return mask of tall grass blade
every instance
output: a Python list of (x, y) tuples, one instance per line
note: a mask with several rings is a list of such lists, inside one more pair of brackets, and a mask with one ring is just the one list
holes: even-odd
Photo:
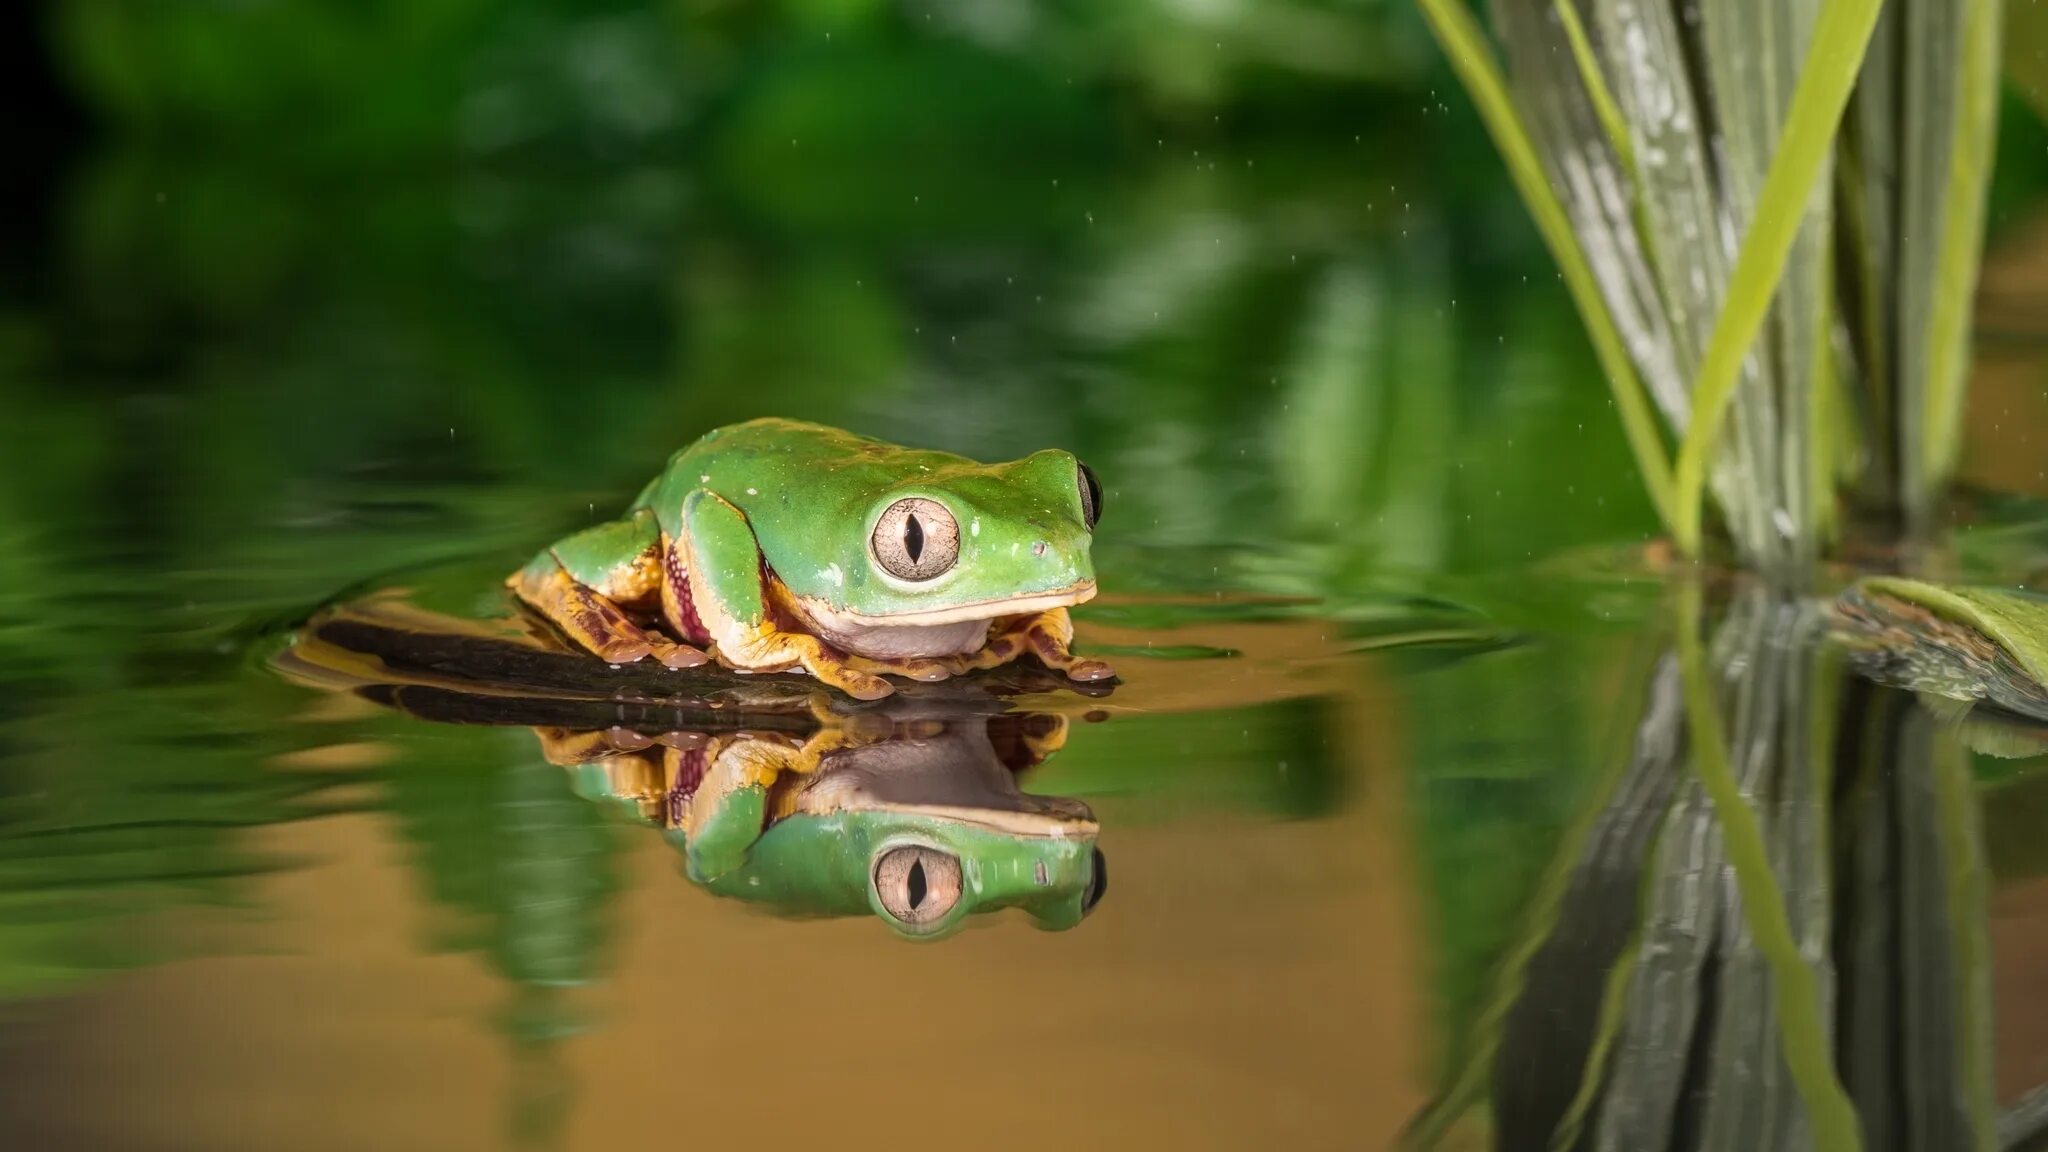
[[(1668, 322), (1674, 361), (1688, 380), (1695, 378), (1725, 293), (1729, 272), (1731, 222), (1718, 195), (1712, 145), (1718, 127), (1713, 95), (1697, 72), (1697, 34), (1680, 21), (1675, 4), (1634, 0), (1592, 0), (1594, 24), (1611, 53), (1617, 99), (1630, 126), (1636, 160), (1636, 195), (1648, 248), (1655, 254), (1652, 269)], [(1759, 461), (1753, 429), (1745, 428), (1730, 450), (1730, 473), (1716, 486), (1725, 521), (1740, 554), (1757, 558), (1773, 539), (1764, 507), (1771, 495), (1768, 475)], [(1697, 396), (1685, 426), (1697, 422)], [(1681, 527), (1686, 510), (1675, 508)]]
[(1903, 90), (1899, 45), (1904, 23), (1897, 3), (1883, 10), (1841, 133), (1837, 190), (1840, 220), (1837, 283), (1844, 329), (1852, 355), (1841, 367), (1856, 383), (1844, 390), (1861, 398), (1849, 423), (1865, 451), (1859, 495), (1864, 506), (1881, 509), (1897, 506), (1902, 484), (1896, 428), (1901, 402), (1898, 392), (1898, 260), (1900, 137)]
[(1589, 267), (1647, 391), (1671, 427), (1682, 427), (1689, 415), (1689, 368), (1676, 361), (1661, 298), (1641, 231), (1627, 126), (1600, 71), (1602, 48), (1578, 17), (1572, 0), (1494, 0), (1491, 11), (1510, 64), (1514, 99), (1524, 113), (1534, 148), (1588, 257)]
[(1940, 85), (1946, 76), (1954, 86), (1951, 138), (1939, 216), (1939, 244), (1928, 337), (1928, 363), (1923, 379), (1927, 396), (1920, 434), (1920, 474), (1909, 488), (1909, 520), (1922, 529), (1932, 526), (1939, 509), (1934, 504), (1954, 474), (1969, 362), (1970, 325), (1980, 263), (1995, 138), (1999, 81), (1999, 4), (1990, 0), (1958, 5), (1962, 24), (1959, 62), (1935, 62), (1930, 83)]
[(1758, 208), (1740, 249), (1723, 309), (1702, 362), (1694, 389), (1695, 412), (1682, 441), (1676, 479), (1676, 544), (1688, 555), (1699, 555), (1702, 542), (1701, 519), (1705, 468), (1720, 436), (1721, 422), (1798, 236), (1808, 203), (1827, 164), (1836, 131), (1881, 7), (1879, 0), (1828, 0), (1821, 12), (1778, 147), (1757, 198)]
[[(1800, 569), (1814, 560), (1820, 536), (1814, 499), (1808, 488), (1811, 461), (1817, 453), (1811, 420), (1811, 396), (1819, 391), (1816, 354), (1825, 343), (1830, 283), (1825, 259), (1831, 215), (1825, 174), (1810, 197), (1759, 345), (1752, 351), (1737, 412), (1750, 439), (1756, 473), (1752, 482), (1769, 511), (1776, 540), (1766, 554)], [(1706, 63), (1720, 126), (1722, 192), (1730, 217), (1744, 229), (1756, 213), (1762, 184), (1779, 143), (1781, 131), (1813, 33), (1819, 6), (1814, 0), (1731, 0), (1702, 7)]]

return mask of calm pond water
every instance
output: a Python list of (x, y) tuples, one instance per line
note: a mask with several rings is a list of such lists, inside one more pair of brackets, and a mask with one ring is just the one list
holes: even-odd
[[(0, 905), (0, 1132), (21, 1149), (602, 1148), (658, 1142), (1065, 1148), (1390, 1147), (1849, 1147), (1952, 1149), (2037, 1139), (2048, 1077), (2048, 760), (2037, 728), (1937, 710), (1843, 672), (1809, 604), (1714, 580), (1703, 644), (1680, 644), (1687, 586), (1661, 569), (1649, 514), (1571, 312), (1504, 190), (1441, 189), (1385, 144), (1107, 160), (1085, 139), (1039, 142), (1027, 170), (928, 165), (828, 198), (781, 152), (699, 178), (656, 169), (559, 184), (482, 173), (348, 190), (220, 163), (115, 153), (81, 177), (45, 283), (0, 325)], [(1106, 595), (1077, 614), (1082, 647), (1114, 657), (1123, 678), (1100, 696), (1011, 676), (911, 693), (889, 709), (821, 711), (801, 698), (679, 700), (633, 671), (579, 682), (517, 641), (495, 581), (540, 543), (617, 510), (671, 449), (713, 425), (774, 412), (994, 460), (1057, 444), (1089, 461), (1108, 489), (1096, 560)], [(806, 833), (802, 788), (769, 790), (770, 833), (716, 844), (719, 757), (743, 746), (777, 764), (825, 740), (817, 774), (881, 826), (909, 805), (973, 813), (1025, 902), (906, 941)], [(2016, 223), (1991, 264), (1967, 460), (1976, 497), (1935, 567), (2048, 588), (2048, 401), (2036, 302), (2048, 291), (2048, 229)], [(1722, 715), (1727, 771), (1700, 770), (1688, 696)], [(912, 904), (962, 881), (934, 858)], [(746, 861), (724, 886), (694, 852)]]

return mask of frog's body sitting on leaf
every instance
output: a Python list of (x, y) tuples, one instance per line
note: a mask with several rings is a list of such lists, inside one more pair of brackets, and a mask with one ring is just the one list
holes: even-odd
[(887, 673), (931, 681), (1005, 663), (1028, 652), (1074, 680), (1099, 680), (1114, 674), (1104, 662), (1073, 657), (1068, 609), (1096, 594), (1089, 549), (1102, 498), (1094, 474), (1067, 452), (1047, 449), (1010, 463), (984, 465), (947, 453), (903, 448), (813, 424), (767, 418), (715, 430), (676, 454), (621, 518), (575, 533), (540, 553), (506, 583), (578, 645), (617, 665), (653, 656), (674, 668), (700, 664), (709, 650), (727, 667), (751, 672), (802, 669), (858, 698), (889, 696)]

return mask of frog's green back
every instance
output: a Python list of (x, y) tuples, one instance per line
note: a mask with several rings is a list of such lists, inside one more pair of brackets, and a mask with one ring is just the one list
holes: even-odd
[[(1008, 463), (984, 464), (942, 451), (905, 448), (819, 425), (779, 419), (763, 419), (715, 430), (675, 455), (663, 475), (645, 489), (634, 506), (652, 508), (666, 533), (680, 536), (683, 499), (697, 487), (711, 490), (744, 513), (766, 560), (782, 582), (799, 595), (866, 614), (883, 615), (1054, 592), (1093, 581), (1089, 528), (1083, 523), (1078, 463), (1071, 454), (1051, 448)], [(905, 496), (926, 496), (944, 503), (959, 522), (960, 557), (951, 571), (919, 588), (885, 581), (868, 560), (868, 535), (882, 508)]]

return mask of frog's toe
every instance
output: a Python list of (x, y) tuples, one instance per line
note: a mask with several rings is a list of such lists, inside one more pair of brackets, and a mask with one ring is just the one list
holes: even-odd
[(634, 663), (646, 657), (652, 650), (652, 645), (643, 637), (622, 637), (606, 643), (596, 650), (596, 654), (608, 663), (617, 665)]
[(606, 745), (618, 752), (631, 752), (643, 750), (655, 743), (654, 738), (621, 726), (615, 726), (604, 731), (602, 737)]
[(1101, 660), (1089, 659), (1075, 659), (1065, 671), (1068, 678), (1075, 681), (1097, 681), (1113, 678), (1115, 673), (1111, 665)]
[(924, 682), (933, 682), (945, 680), (954, 675), (954, 669), (943, 661), (930, 659), (913, 659), (905, 662), (899, 669), (900, 673), (908, 678)]
[(666, 645), (659, 653), (660, 663), (671, 669), (680, 669), (700, 666), (707, 662), (708, 658), (704, 651), (684, 645)]
[(835, 680), (836, 685), (855, 698), (863, 700), (876, 700), (892, 695), (895, 691), (894, 687), (881, 677), (845, 669)]

